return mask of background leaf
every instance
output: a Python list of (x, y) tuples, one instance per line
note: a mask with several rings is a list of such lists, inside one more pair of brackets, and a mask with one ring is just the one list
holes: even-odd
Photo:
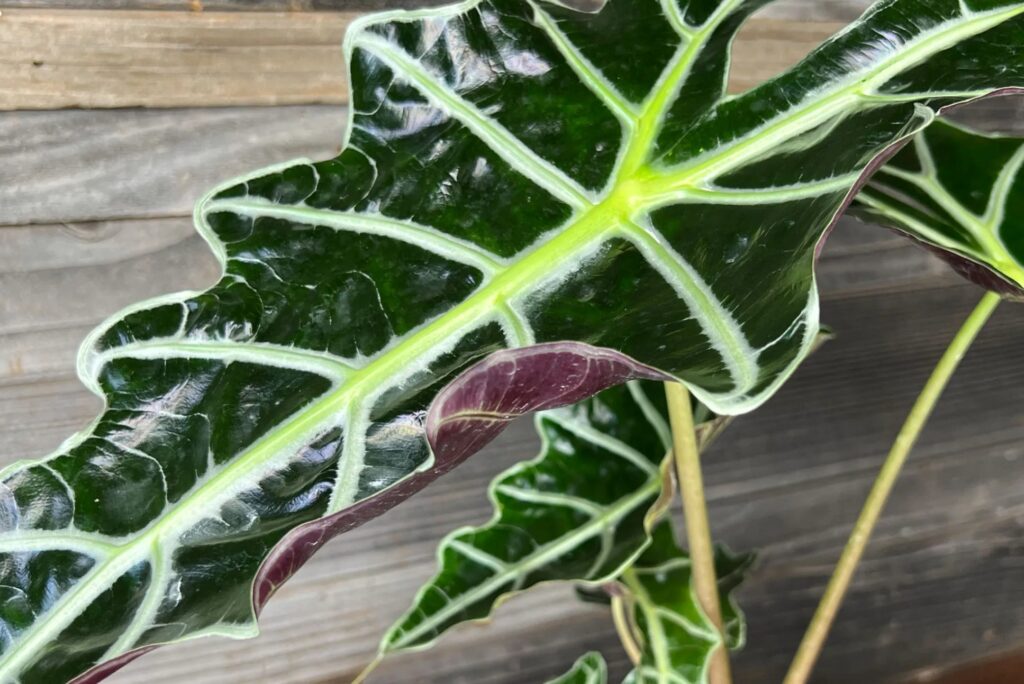
[(583, 656), (576, 662), (571, 670), (564, 675), (548, 682), (548, 684), (607, 684), (607, 667), (603, 658), (599, 653), (593, 652)]
[[(671, 525), (666, 522), (656, 529), (651, 544), (633, 567), (624, 571), (621, 582), (627, 593), (626, 602), (632, 605), (638, 643), (642, 650), (642, 661), (626, 680), (630, 684), (698, 684), (706, 681), (706, 673), (714, 649), (722, 647), (722, 639), (701, 609), (691, 586), (691, 571), (688, 556), (677, 544), (673, 536)], [(745, 623), (732, 595), (755, 559), (753, 554), (734, 555), (722, 547), (717, 547), (715, 561), (727, 648), (740, 649), (745, 641)]]
[[(439, 546), (439, 572), (419, 592), (410, 610), (392, 627), (382, 641), (381, 653), (425, 647), (451, 626), (467, 621), (485, 619), (504, 598), (542, 582), (556, 580), (602, 582), (614, 579), (646, 547), (653, 524), (650, 513), (664, 487), (660, 467), (671, 447), (663, 390), (660, 383), (634, 382), (605, 391), (574, 406), (538, 414), (536, 424), (543, 444), (539, 455), (500, 474), (489, 488), (496, 514), (486, 525), (453, 531)], [(715, 418), (699, 405), (694, 413), (704, 427), (713, 425)]]
[(1024, 299), (1024, 173), (1024, 139), (976, 132), (946, 121), (938, 121), (914, 139), (874, 176), (856, 199), (854, 213), (897, 230), (928, 246), (945, 258), (962, 275), (986, 288), (1015, 299)]
[(147, 647), (198, 635), (252, 636), (258, 606), (330, 536), (379, 514), (472, 454), (517, 414), (575, 401), (632, 377), (678, 377), (719, 414), (749, 411), (770, 397), (807, 353), (819, 324), (813, 260), (820, 241), (877, 157), (929, 123), (938, 107), (1024, 83), (1024, 2), (1004, 0), (898, 0), (885, 2), (786, 74), (747, 94), (723, 100), (730, 40), (762, 0), (614, 0), (595, 15), (519, 0), (477, 0), (450, 7), (370, 18), (358, 24), (345, 41), (353, 91), (348, 137), (337, 159), (280, 165), (225, 183), (198, 204), (195, 223), (223, 265), (223, 279), (205, 292), (170, 295), (121, 311), (86, 340), (78, 373), (107, 404), (93, 424), (47, 458), (6, 468), (0, 493), (0, 582), (8, 596), (0, 627), (0, 680), (62, 682), (88, 670), (93, 681)]

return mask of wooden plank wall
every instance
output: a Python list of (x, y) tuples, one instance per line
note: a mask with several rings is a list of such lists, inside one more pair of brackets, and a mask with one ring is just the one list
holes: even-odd
[[(399, 4), (377, 0), (207, 0), (203, 4), (181, 0), (4, 0), (0, 6), (0, 101), (5, 109), (47, 109), (66, 106), (120, 107), (106, 110), (12, 111), (0, 115), (0, 462), (45, 454), (99, 409), (74, 376), (74, 349), (87, 330), (123, 305), (161, 292), (207, 286), (217, 277), (216, 263), (190, 226), (190, 205), (210, 184), (270, 162), (301, 156), (322, 158), (336, 153), (345, 119), (340, 100), (341, 66), (335, 44), (351, 10)], [(831, 241), (822, 259), (823, 317), (839, 334), (762, 410), (737, 422), (706, 459), (715, 536), (738, 549), (760, 548), (761, 563), (740, 597), (750, 622), (749, 645), (736, 661), (737, 684), (778, 682), (889, 442), (936, 357), (980, 294), (902, 238), (847, 221)], [(1024, 640), (1024, 396), (1024, 312), (1005, 306), (981, 337), (912, 458), (858, 577), (814, 681), (823, 683), (923, 681), (948, 666), (1014, 648)], [(263, 616), (264, 635), (253, 641), (200, 640), (159, 651), (134, 663), (110, 681), (125, 684), (327, 683), (347, 681), (371, 655), (379, 635), (433, 570), (435, 544), (449, 529), (489, 518), (484, 486), (498, 470), (533, 454), (538, 442), (524, 420), (471, 462), (403, 506), (330, 544), (275, 597)], [(586, 648), (602, 648), (620, 674), (626, 663), (603, 612), (574, 602), (567, 587), (547, 587), (509, 602), (491, 626), (459, 628), (432, 651), (387, 662), (372, 681), (384, 684), (531, 684), (562, 670)], [(777, 19), (848, 20), (865, 2), (788, 0), (744, 37), (741, 79), (751, 80), (781, 52), (791, 60), (830, 27)], [(978, 120), (1020, 127), (1024, 105), (1007, 101), (973, 113)], [(27, 61), (54, 72), (35, 82), (6, 68)], [(243, 77), (253, 65), (268, 71), (257, 89)], [(138, 104), (181, 106), (174, 109), (123, 109)], [(254, 7), (288, 14), (227, 13)], [(293, 106), (241, 107), (225, 105), (284, 103)], [(103, 80), (101, 72), (120, 64), (120, 72)]]
[[(346, 104), (348, 96), (341, 45), (344, 32), (358, 12), (220, 12), (73, 10), (6, 9), (0, 19), (0, 109), (108, 108), (115, 107), (184, 107), (200, 103), (206, 106), (304, 104), (309, 103)], [(735, 52), (734, 89), (747, 89), (791, 65), (844, 24), (833, 21), (790, 21), (762, 19), (749, 24)]]

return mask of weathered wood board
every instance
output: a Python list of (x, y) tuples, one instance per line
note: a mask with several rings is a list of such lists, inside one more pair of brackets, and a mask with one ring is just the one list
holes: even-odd
[[(340, 42), (355, 12), (216, 12), (13, 9), (0, 11), (0, 110), (28, 109), (258, 105), (347, 102), (348, 94)], [(758, 19), (751, 22), (738, 39), (734, 53), (733, 90), (745, 90), (791, 66), (844, 24), (828, 21), (803, 20)]]
[[(217, 277), (216, 263), (189, 223), (190, 204), (212, 183), (274, 160), (334, 154), (345, 116), (337, 106), (254, 109), (66, 112), (21, 112), (0, 117), (0, 202), (0, 410), (0, 463), (46, 453), (93, 415), (99, 404), (74, 378), (74, 348), (87, 329), (129, 301), (172, 290), (202, 287)], [(761, 564), (741, 596), (750, 620), (749, 648), (736, 660), (737, 683), (778, 682), (891, 437), (941, 349), (980, 293), (952, 277), (943, 266), (896, 235), (845, 221), (822, 256), (823, 316), (839, 333), (762, 411), (738, 421), (709, 454), (707, 478), (716, 536), (736, 548), (761, 548)], [(945, 398), (897, 490), (818, 671), (822, 684), (885, 681), (1015, 647), (1024, 640), (1024, 417), (1022, 410), (1024, 311), (1006, 306), (987, 329)], [(448, 530), (490, 517), (484, 487), (498, 470), (534, 453), (538, 442), (524, 420), (470, 463), (393, 512), (331, 543), (277, 595), (264, 614), (264, 635), (254, 641), (200, 640), (156, 652), (124, 669), (112, 682), (148, 684), (308, 683), (345, 682), (370, 657), (380, 632), (404, 609), (417, 586), (433, 572), (435, 544)], [(531, 684), (562, 670), (584, 649), (602, 647), (620, 673), (626, 664), (602, 611), (575, 604), (567, 587), (549, 587), (509, 602), (491, 626), (459, 629), (432, 651), (385, 663), (374, 681), (394, 684), (451, 683)], [(986, 118), (1021, 123), (1020, 110), (1003, 102)]]
[[(153, 10), (200, 11), (366, 11), (382, 8), (408, 8), (444, 4), (444, 0), (3, 0), (0, 7), (58, 9), (149, 9)], [(793, 19), (849, 21), (854, 18), (870, 4), (869, 0), (775, 0), (766, 12), (773, 16)]]

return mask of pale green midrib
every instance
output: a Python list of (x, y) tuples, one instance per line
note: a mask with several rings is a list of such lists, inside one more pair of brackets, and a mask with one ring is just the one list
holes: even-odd
[(719, 354), (729, 370), (735, 386), (726, 396), (731, 397), (742, 396), (756, 385), (759, 373), (757, 362), (758, 354), (753, 349), (728, 311), (718, 304), (707, 286), (697, 280), (697, 274), (691, 272), (663, 245), (648, 231), (631, 222), (623, 227), (624, 235), (643, 244), (648, 249), (658, 256), (659, 262), (672, 272), (683, 285), (682, 290), (687, 293), (687, 303), (693, 315), (708, 338), (711, 345)]
[(466, 265), (473, 266), (489, 274), (507, 267), (507, 261), (472, 243), (454, 238), (437, 230), (376, 214), (348, 211), (338, 211), (293, 204), (279, 204), (268, 200), (240, 199), (212, 200), (207, 206), (206, 212), (229, 211), (243, 216), (280, 218), (307, 225), (319, 225), (349, 230), (360, 229), (414, 245)]
[(673, 623), (675, 626), (693, 636), (706, 639), (713, 643), (721, 641), (715, 632), (708, 631), (694, 624), (682, 614), (659, 605), (656, 610), (663, 618), (666, 621)]
[(689, 41), (681, 44), (665, 72), (658, 82), (653, 97), (644, 103), (631, 140), (619, 169), (617, 184), (621, 184), (622, 180), (635, 176), (647, 162), (659, 132), (661, 122), (668, 108), (678, 95), (679, 89), (705, 45), (707, 40), (724, 20), (728, 17), (738, 0), (730, 0), (721, 4), (700, 30), (687, 37)]
[(353, 40), (352, 45), (368, 50), (401, 72), (418, 86), (425, 94), (444, 106), (481, 139), (499, 141), (495, 153), (506, 152), (503, 159), (567, 204), (578, 210), (592, 204), (587, 192), (577, 183), (534, 152), (509, 132), (486, 117), (474, 107), (436, 82), (434, 78), (405, 53), (380, 37), (363, 34)]
[(915, 102), (924, 99), (941, 99), (946, 98), (971, 99), (983, 96), (989, 91), (984, 90), (972, 91), (942, 91), (919, 92), (895, 94), (888, 94), (866, 93), (859, 97), (868, 102), (876, 102), (882, 104), (895, 104)]
[(506, 484), (500, 484), (495, 488), (495, 492), (517, 501), (529, 504), (536, 504), (544, 506), (569, 508), (585, 515), (596, 517), (601, 515), (604, 511), (603, 507), (584, 498), (557, 492), (552, 492), (537, 490), (530, 490)]
[(1004, 272), (1017, 282), (1024, 284), (1024, 267), (1018, 263), (995, 232), (996, 227), (984, 217), (978, 216), (963, 205), (934, 177), (903, 171), (899, 169), (884, 167), (883, 172), (911, 183), (927, 194), (945, 211), (973, 237), (979, 242), (984, 251), (979, 253), (962, 245), (956, 247), (961, 251), (974, 254)]
[(508, 324), (518, 346), (528, 346), (534, 343), (534, 336), (527, 322), (522, 316), (518, 310), (508, 302), (503, 300), (498, 305), (499, 310)]
[(583, 424), (574, 420), (565, 418), (558, 413), (549, 413), (543, 418), (586, 442), (620, 458), (651, 477), (659, 477), (659, 468), (638, 450), (626, 443), (589, 425)]
[(58, 550), (71, 551), (91, 555), (95, 558), (101, 558), (115, 551), (119, 547), (116, 539), (88, 533), (77, 533), (73, 531), (23, 530), (16, 529), (0, 533), (0, 553), (14, 553), (28, 551), (41, 551)]
[(528, 0), (543, 29), (547, 32), (563, 57), (581, 80), (588, 85), (601, 102), (614, 112), (619, 120), (631, 128), (636, 124), (637, 116), (633, 106), (602, 76), (594, 72), (590, 64), (561, 31), (550, 16), (533, 0)]
[[(35, 652), (29, 647), (58, 633), (62, 626), (54, 623), (54, 615), (63, 615), (62, 606), (111, 573), (114, 579), (147, 555), (129, 553), (151, 538), (161, 538), (161, 532), (173, 529), (172, 523), (180, 516), (228, 488), (221, 483), (239, 482), (241, 475), (257, 471), (283, 449), (318, 431), (358, 393), (347, 384), (316, 400), (242, 453), (236, 460), (179, 502), (167, 517), (153, 525), (80, 580), (59, 599), (42, 620), (38, 620), (4, 657), (0, 667), (0, 676), (11, 671)], [(590, 207), (559, 235), (539, 247), (517, 264), (510, 266), (490, 283), (434, 323), (429, 324), (381, 357), (367, 370), (354, 374), (363, 381), (351, 383), (358, 389), (366, 384), (372, 392), (375, 381), (397, 374), (386, 372), (405, 365), (407, 355), (415, 359), (418, 352), (444, 343), (450, 335), (483, 318), (489, 304), (516, 284), (540, 282), (548, 268), (543, 268), (546, 255), (550, 253), (555, 264), (573, 257), (604, 238), (618, 212), (609, 209), (623, 180), (629, 181), (642, 166), (656, 131), (650, 131), (645, 138), (647, 149), (641, 154), (635, 137), (626, 158), (636, 157), (637, 165), (627, 174), (625, 163), (605, 201)], [(844, 93), (840, 92), (798, 113), (795, 124), (787, 126), (788, 118), (727, 149), (725, 154), (679, 173), (678, 169), (666, 177), (677, 183), (684, 175), (691, 183), (715, 176), (775, 143), (780, 131), (813, 126), (822, 109)], [(965, 24), (993, 26), (1024, 12), (1024, 7), (984, 17)], [(422, 342), (412, 353), (398, 354), (409, 342)], [(951, 32), (959, 37), (980, 33), (984, 28)], [(700, 40), (694, 40), (685, 52), (697, 56)], [(637, 213), (645, 207), (642, 200), (630, 207)], [(677, 77), (685, 75), (687, 66), (670, 74)], [(706, 37), (710, 31), (710, 23), (697, 36)], [(894, 60), (891, 69), (911, 60)], [(912, 52), (926, 52), (918, 44)], [(104, 591), (101, 583), (94, 596)], [(78, 615), (68, 615), (68, 622)], [(645, 115), (653, 111), (648, 105)], [(654, 120), (660, 120), (660, 110)], [(716, 165), (716, 159), (726, 160)]]
[(663, 448), (667, 451), (672, 450), (672, 443), (671, 430), (667, 422), (644, 391), (638, 381), (629, 381), (627, 385), (627, 390), (634, 401), (640, 409), (645, 419), (655, 431)]
[(884, 167), (881, 172), (909, 182), (924, 192), (945, 211), (988, 251), (988, 257), (997, 262), (1003, 257), (1009, 258), (1009, 254), (995, 236), (990, 231), (990, 226), (986, 225), (981, 217), (975, 215), (955, 198), (933, 177), (905, 172), (899, 169), (890, 167)]
[(653, 602), (642, 583), (636, 576), (631, 567), (622, 573), (622, 580), (633, 595), (645, 617), (650, 645), (649, 651), (653, 655), (655, 667), (660, 681), (664, 682), (672, 674), (672, 664), (667, 658), (667, 639), (660, 619), (653, 608)]
[(449, 539), (442, 547), (442, 553), (445, 546), (456, 551), (459, 554), (480, 565), (488, 567), (497, 572), (502, 572), (506, 570), (508, 566), (506, 562), (490, 554), (471, 544), (458, 539)]
[(807, 106), (798, 108), (794, 114), (786, 113), (776, 122), (756, 130), (752, 137), (739, 138), (724, 147), (724, 152), (715, 151), (713, 156), (662, 170), (660, 183), (672, 186), (700, 185), (703, 180), (720, 176), (769, 150), (781, 140), (788, 140), (798, 133), (823, 123), (855, 101), (902, 72), (918, 64), (928, 57), (967, 38), (981, 33), (1024, 13), (1023, 7), (979, 15), (963, 21), (950, 21), (946, 30), (940, 29), (913, 43), (912, 47), (898, 52), (892, 57), (864, 72), (851, 84), (821, 99), (815, 99)]
[(864, 204), (878, 212), (885, 215), (895, 223), (905, 226), (939, 246), (964, 253), (983, 261), (987, 260), (986, 255), (943, 235), (926, 224), (922, 221), (907, 214), (893, 203), (889, 198), (880, 194), (876, 194), (869, 187), (862, 190), (858, 196), (857, 201)]
[(679, 6), (675, 0), (660, 0), (662, 11), (675, 31), (684, 39), (691, 40), (695, 37), (697, 29), (687, 24), (680, 11)]
[(210, 340), (183, 341), (178, 338), (155, 338), (150, 340), (113, 347), (92, 357), (92, 365), (96, 370), (111, 360), (126, 358), (150, 359), (159, 358), (199, 358), (215, 360), (237, 360), (258, 362), (271, 367), (314, 370), (319, 369), (322, 374), (332, 379), (341, 379), (358, 370), (333, 354), (316, 352), (300, 348), (246, 341)]
[(132, 618), (128, 628), (123, 632), (115, 643), (104, 653), (101, 660), (108, 660), (124, 653), (132, 648), (150, 626), (158, 612), (164, 596), (164, 591), (149, 591), (148, 587), (165, 587), (167, 579), (172, 570), (170, 557), (164, 552), (159, 542), (154, 540), (151, 546), (150, 576), (148, 586), (142, 602)]
[[(992, 232), (998, 235), (1006, 215), (1006, 206), (1009, 201), (1010, 196), (1020, 177), (1024, 166), (1024, 141), (1018, 141), (1020, 146), (998, 175), (997, 180), (989, 197), (988, 205), (984, 219), (985, 224), (991, 228)], [(1000, 243), (1005, 246), (1000, 238)]]
[(618, 523), (626, 514), (642, 505), (647, 500), (657, 495), (661, 487), (660, 475), (651, 478), (637, 491), (610, 504), (600, 516), (595, 516), (568, 535), (530, 555), (526, 560), (507, 565), (507, 569), (490, 577), (467, 592), (459, 595), (456, 600), (450, 602), (442, 609), (430, 615), (430, 620), (425, 620), (414, 628), (403, 632), (401, 638), (389, 642), (381, 651), (386, 652), (402, 649), (403, 645), (414, 641), (425, 632), (435, 630), (463, 606), (472, 605), (519, 576), (527, 574), (562, 556), (568, 551)]
[(668, 560), (658, 565), (652, 566), (635, 566), (632, 571), (637, 575), (656, 575), (678, 569), (687, 569), (692, 568), (692, 563), (689, 558), (685, 556)]
[(817, 197), (840, 191), (847, 191), (860, 177), (860, 173), (852, 173), (815, 181), (773, 188), (753, 189), (735, 189), (726, 187), (712, 186), (705, 188), (691, 187), (678, 191), (675, 196), (689, 197), (721, 204), (743, 204), (747, 205), (781, 203)]

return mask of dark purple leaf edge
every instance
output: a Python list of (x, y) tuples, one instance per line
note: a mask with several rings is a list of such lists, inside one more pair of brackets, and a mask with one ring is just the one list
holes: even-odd
[[(257, 617), (273, 593), (308, 561), (329, 539), (355, 528), (390, 510), (456, 467), (497, 437), (513, 419), (524, 414), (576, 403), (605, 389), (634, 379), (673, 380), (670, 376), (616, 351), (577, 342), (565, 341), (499, 351), (467, 370), (436, 396), (427, 414), (426, 433), (436, 459), (433, 468), (414, 475), (378, 495), (362, 501), (341, 512), (294, 528), (279, 542), (264, 561), (254, 581), (252, 597)], [(860, 176), (818, 241), (816, 259), (847, 208), (872, 175), (911, 140), (910, 134), (877, 155)], [(97, 684), (132, 661), (160, 646), (152, 644), (99, 664), (73, 680), (70, 684)], [(985, 287), (983, 276), (961, 264), (963, 257), (932, 247), (951, 263), (961, 275)], [(995, 97), (1024, 94), (1024, 88), (1004, 88), (966, 102), (939, 108), (939, 116), (959, 107)]]

